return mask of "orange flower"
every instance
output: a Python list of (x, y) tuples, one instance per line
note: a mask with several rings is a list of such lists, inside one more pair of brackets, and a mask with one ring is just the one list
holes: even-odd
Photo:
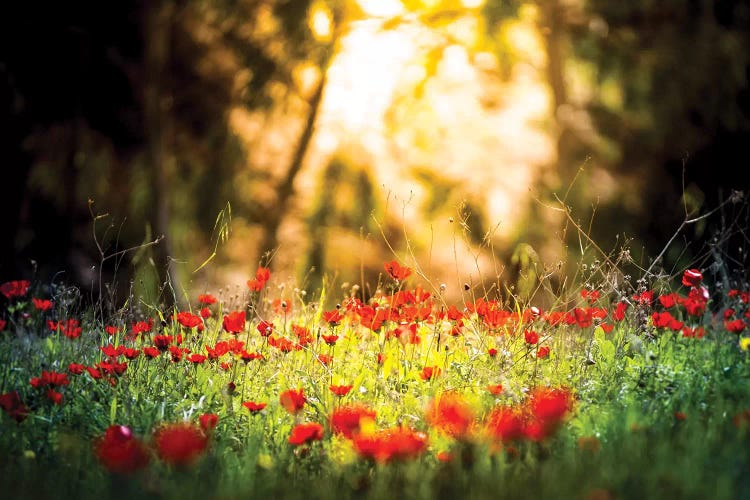
[(460, 439), (466, 437), (474, 420), (474, 415), (470, 407), (466, 402), (463, 397), (456, 393), (450, 392), (443, 394), (432, 400), (427, 409), (426, 414), (426, 419), (432, 426), (445, 433), (455, 438)]
[(398, 281), (402, 281), (411, 275), (411, 269), (407, 267), (402, 266), (394, 260), (385, 263), (384, 267), (386, 271), (393, 279)]
[(337, 396), (343, 397), (344, 396), (350, 392), (353, 386), (351, 385), (330, 385), (329, 388), (330, 391)]
[(333, 432), (341, 434), (350, 439), (359, 433), (361, 422), (364, 418), (374, 420), (377, 415), (375, 411), (364, 405), (360, 404), (341, 405), (332, 412), (330, 419), (330, 424)]
[(439, 377), (442, 371), (439, 367), (435, 366), (425, 366), (422, 370), (421, 375), (420, 375), (423, 380), (428, 381), (434, 378)]
[(207, 305), (211, 305), (217, 302), (217, 301), (216, 297), (211, 294), (206, 293), (208, 294), (200, 294), (198, 297), (198, 301), (200, 304)]
[(487, 385), (487, 390), (493, 395), (497, 396), (498, 395), (502, 392), (503, 388), (504, 387), (500, 384), (496, 384), (492, 385)]
[(270, 269), (263, 267), (258, 267), (255, 278), (256, 279), (248, 280), (247, 285), (251, 291), (255, 291), (258, 292), (262, 290), (266, 283), (270, 278)]
[(302, 410), (306, 402), (306, 398), (303, 389), (300, 388), (296, 390), (292, 389), (285, 391), (280, 394), (280, 404), (291, 414), (295, 414)]

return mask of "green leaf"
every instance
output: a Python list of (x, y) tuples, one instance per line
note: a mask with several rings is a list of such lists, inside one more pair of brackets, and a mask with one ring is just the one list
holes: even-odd
[(114, 425), (116, 420), (117, 408), (118, 404), (117, 399), (117, 397), (114, 397), (111, 402), (110, 409), (110, 425)]
[(606, 334), (601, 326), (597, 326), (594, 332), (594, 336), (597, 344), (602, 358), (606, 362), (610, 362), (614, 361), (616, 349), (614, 344), (610, 340), (605, 337)]

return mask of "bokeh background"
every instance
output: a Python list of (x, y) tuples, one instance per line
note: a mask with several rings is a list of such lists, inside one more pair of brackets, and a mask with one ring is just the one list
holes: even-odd
[[(416, 265), (455, 296), (464, 282), (485, 280), (513, 284), (526, 270), (579, 262), (581, 237), (559, 209), (563, 199), (576, 220), (607, 253), (627, 245), (637, 262), (657, 254), (687, 213), (699, 215), (748, 185), (750, 122), (750, 2), (735, 0), (124, 0), (115, 2), (16, 2), (3, 8), (0, 61), (3, 243), (0, 247), (0, 278), (64, 279), (92, 291), (105, 282), (123, 298), (132, 289), (152, 295), (168, 278), (173, 286), (161, 294), (159, 301), (245, 283), (259, 263), (270, 265), (278, 279), (315, 292), (326, 274), (335, 282), (375, 287), (384, 261), (398, 256), (406, 265)], [(676, 245), (666, 256), (667, 267), (689, 263), (699, 246)], [(713, 235), (710, 223), (689, 226), (685, 238), (706, 241)], [(132, 249), (164, 235), (159, 244)]]

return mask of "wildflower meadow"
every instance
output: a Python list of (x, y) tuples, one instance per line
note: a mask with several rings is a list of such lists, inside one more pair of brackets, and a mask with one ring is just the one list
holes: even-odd
[(444, 298), (448, 284), (432, 283), (406, 253), (384, 263), (376, 291), (367, 297), (357, 285), (333, 286), (328, 283), (311, 295), (277, 282), (269, 267), (261, 266), (236, 288), (205, 292), (189, 297), (185, 307), (165, 309), (133, 295), (116, 307), (97, 302), (85, 306), (79, 290), (58, 283), (18, 280), (1, 284), (0, 359), (0, 481), (6, 498), (681, 498), (747, 498), (750, 494), (750, 290), (742, 272), (732, 274), (706, 260), (687, 268), (633, 277), (619, 272), (627, 254), (582, 260), (574, 279), (547, 304), (467, 283), (460, 286), (464, 301), (451, 303)]

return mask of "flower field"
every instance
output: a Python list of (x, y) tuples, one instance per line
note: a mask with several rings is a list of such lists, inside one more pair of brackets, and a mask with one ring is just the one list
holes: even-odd
[[(303, 498), (741, 498), (750, 496), (750, 290), (738, 283), (728, 289), (709, 282), (700, 269), (687, 269), (674, 280), (615, 286), (592, 278), (546, 309), (465, 286), (463, 304), (443, 300), (444, 284), (426, 289), (412, 284), (414, 270), (396, 261), (386, 263), (378, 292), (365, 300), (357, 287), (323, 291), (315, 299), (276, 285), (268, 268), (260, 267), (239, 293), (206, 293), (193, 298), (184, 310), (163, 311), (133, 297), (118, 311), (79, 307), (74, 289), (24, 281), (3, 283), (0, 343), (0, 480), (9, 498), (105, 497), (202, 498), (276, 497)], [(607, 275), (592, 265), (590, 278)]]

